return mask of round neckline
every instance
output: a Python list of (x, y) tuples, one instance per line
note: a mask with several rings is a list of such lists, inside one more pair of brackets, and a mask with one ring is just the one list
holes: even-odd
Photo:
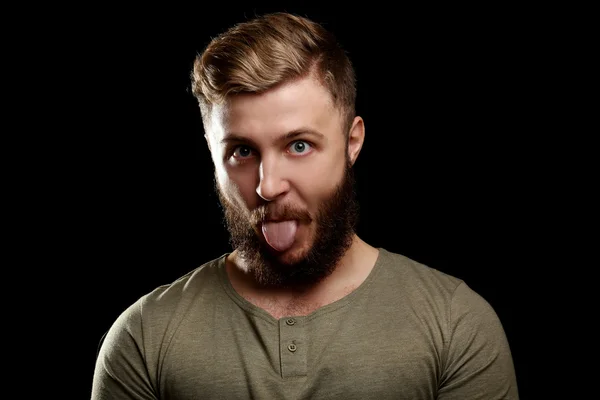
[(229, 279), (226, 268), (226, 259), (232, 252), (227, 252), (220, 257), (217, 268), (219, 277), (224, 290), (235, 303), (244, 310), (249, 313), (265, 320), (270, 323), (275, 324), (290, 317), (300, 320), (310, 321), (319, 317), (347, 306), (351, 301), (365, 292), (375, 279), (385, 260), (386, 252), (385, 248), (377, 247), (378, 253), (373, 267), (363, 282), (355, 288), (352, 292), (333, 302), (318, 308), (309, 314), (303, 316), (289, 315), (283, 316), (279, 319), (274, 317), (266, 311), (247, 300), (236, 291)]

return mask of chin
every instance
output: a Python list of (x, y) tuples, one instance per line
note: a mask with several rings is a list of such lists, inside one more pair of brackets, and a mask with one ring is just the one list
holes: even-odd
[(276, 256), (280, 263), (286, 265), (292, 265), (297, 264), (303, 261), (308, 255), (310, 250), (310, 246), (295, 243), (292, 247), (284, 252), (280, 253)]

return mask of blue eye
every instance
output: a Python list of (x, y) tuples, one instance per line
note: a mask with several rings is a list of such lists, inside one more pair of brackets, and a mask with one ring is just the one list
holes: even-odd
[(310, 144), (304, 141), (297, 141), (291, 144), (292, 153), (300, 154), (305, 153), (306, 153), (307, 149), (310, 148)]
[(242, 158), (246, 158), (250, 156), (252, 152), (251, 148), (250, 148), (247, 146), (239, 146), (234, 150), (233, 154), (235, 157)]

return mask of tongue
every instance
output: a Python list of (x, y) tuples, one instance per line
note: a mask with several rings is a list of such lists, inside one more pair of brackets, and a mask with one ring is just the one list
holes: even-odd
[(276, 250), (281, 252), (290, 248), (294, 241), (297, 229), (297, 221), (293, 220), (292, 221), (274, 222), (265, 222), (262, 226), (262, 231), (268, 244)]

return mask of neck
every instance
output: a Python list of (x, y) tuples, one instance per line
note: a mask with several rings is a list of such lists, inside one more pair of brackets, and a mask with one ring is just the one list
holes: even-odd
[[(256, 305), (266, 310), (274, 316), (280, 315), (289, 315), (290, 310), (294, 309), (296, 314), (307, 314), (322, 306), (326, 305), (343, 297), (350, 293), (364, 281), (374, 266), (378, 253), (377, 249), (369, 245), (354, 234), (352, 243), (331, 274), (317, 283), (312, 285), (281, 288), (266, 288), (258, 284), (253, 278), (253, 274), (248, 272), (238, 251), (233, 251), (227, 258), (226, 266), (228, 275), (233, 287), (240, 295)], [(300, 308), (298, 304), (304, 305)]]

